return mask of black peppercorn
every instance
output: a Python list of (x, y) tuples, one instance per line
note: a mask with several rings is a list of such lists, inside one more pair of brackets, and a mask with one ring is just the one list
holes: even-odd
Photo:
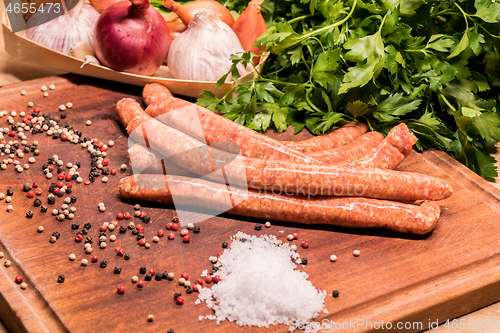
[(142, 274), (145, 274), (146, 272), (147, 271), (145, 266), (141, 266), (139, 271), (141, 275)]
[(219, 269), (219, 267), (214, 265), (212, 267), (212, 271), (215, 272), (217, 272)]
[(194, 226), (193, 231), (195, 233), (199, 233), (200, 231), (200, 227), (198, 226)]
[(86, 228), (82, 229), (82, 233), (83, 235), (87, 235), (88, 233), (88, 229), (84, 229)]
[(13, 196), (14, 192), (12, 188), (10, 187), (9, 187), (6, 192), (7, 196)]
[(162, 273), (162, 279), (167, 279), (168, 274), (166, 271)]
[(60, 115), (61, 119), (65, 119), (67, 116), (68, 115), (64, 112), (63, 111)]
[(102, 268), (106, 268), (107, 266), (107, 262), (108, 261), (104, 260), (100, 262), (100, 267)]
[(79, 231), (75, 234), (78, 235), (82, 235), (80, 236), (84, 235)]
[(61, 191), (60, 190), (57, 194), (58, 197), (60, 197), (64, 196), (65, 192)]
[(223, 249), (228, 248), (228, 243), (227, 242), (223, 242), (222, 244), (222, 248), (225, 248)]
[(333, 290), (332, 292), (332, 296), (336, 298), (339, 296), (339, 291), (337, 290)]
[(166, 332), (169, 333), (175, 333), (173, 329), (170, 329)]
[(137, 241), (138, 241), (144, 238), (144, 234), (140, 233), (138, 233), (137, 236)]
[(123, 260), (129, 260), (130, 258), (129, 254), (124, 254), (123, 258), (125, 259)]
[(57, 171), (58, 173), (62, 173), (60, 172), (64, 171), (64, 167), (62, 166), (58, 166)]
[(32, 187), (31, 183), (28, 182), (24, 184), (23, 187), (23, 191), (26, 192), (27, 192), (32, 189)]
[(151, 280), (153, 276), (151, 273), (147, 273), (145, 276), (145, 280), (147, 281), (151, 281)]
[(59, 275), (58, 278), (57, 282), (59, 283), (63, 283), (65, 280), (65, 275)]
[(23, 149), (24, 154), (25, 153), (29, 153), (30, 152), (30, 148), (26, 147)]
[[(85, 242), (86, 243), (92, 244), (93, 242), (93, 237), (92, 235), (88, 235), (87, 237), (86, 235)], [(86, 228), (85, 230), (87, 230)]]
[(137, 235), (139, 233), (137, 229), (133, 229), (132, 232), (133, 235)]
[(77, 197), (75, 196), (71, 196), (70, 200), (71, 198), (71, 203), (76, 203), (77, 199)]
[(145, 223), (149, 223), (151, 218), (149, 218), (151, 217), (147, 215), (143, 217), (144, 224)]
[(71, 188), (67, 188), (65, 191), (66, 194), (71, 194), (72, 193), (72, 189)]
[(118, 232), (122, 234), (126, 232), (126, 227), (122, 226), (120, 226), (119, 230), (120, 231)]
[(42, 201), (39, 199), (35, 199), (33, 204), (34, 204), (35, 207), (39, 207), (41, 205)]
[(46, 205), (42, 205), (41, 208), (41, 212), (43, 213), (47, 212), (48, 208)]
[(175, 301), (176, 300), (178, 300), (176, 299), (182, 295), (183, 294), (179, 293), (174, 293), (174, 297), (173, 295)]
[(255, 230), (260, 231), (262, 229), (262, 225), (259, 223), (257, 223), (254, 228)]
[(76, 230), (79, 228), (79, 224), (75, 222), (73, 224), (72, 222), (71, 229)]
[(114, 269), (114, 274), (120, 274), (122, 270), (120, 267), (116, 266)]
[(192, 287), (190, 286), (189, 285), (186, 289), (186, 293), (189, 294), (190, 294), (194, 291)]
[(48, 197), (48, 204), (54, 204), (56, 200), (57, 199), (53, 196), (49, 196), (51, 197)]
[(158, 272), (156, 273), (155, 274), (155, 280), (157, 281), (161, 281), (163, 277), (163, 274)]
[(303, 265), (307, 265), (308, 261), (307, 258), (302, 258), (301, 261), (302, 266)]
[(33, 211), (30, 210), (26, 212), (26, 217), (28, 218), (32, 218), (33, 216)]
[(73, 174), (72, 176), (72, 180), (76, 180), (78, 178), (78, 174)]
[[(76, 162), (75, 164), (79, 169), (81, 167), (81, 163), (80, 162)], [(79, 133), (81, 134), (80, 131)], [(84, 140), (86, 141), (85, 138)]]
[(104, 236), (106, 236), (106, 233), (102, 231), (99, 232), (99, 237)]
[(57, 232), (55, 232), (51, 235), (57, 238), (55, 239), (59, 239), (60, 237), (60, 233), (56, 231)]
[(46, 163), (42, 166), (42, 170), (44, 170), (48, 168), (48, 164)]
[(92, 227), (90, 223), (85, 223), (84, 226), (85, 229), (91, 229), (91, 227)]

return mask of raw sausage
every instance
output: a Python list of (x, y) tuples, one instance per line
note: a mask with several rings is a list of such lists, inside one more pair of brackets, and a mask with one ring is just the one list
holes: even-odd
[[(271, 138), (258, 133), (246, 127), (214, 113), (205, 108), (181, 99), (172, 97), (173, 98), (158, 98), (157, 102), (148, 105), (146, 113), (164, 123), (190, 136), (215, 148), (237, 154), (241, 151), (241, 155), (252, 157), (304, 163), (321, 163), (306, 155), (298, 152)], [(159, 96), (160, 92), (150, 92), (154, 90), (168, 91), (166, 87), (158, 84), (148, 84), (142, 93), (145, 99), (151, 100), (153, 96)]]
[[(175, 204), (193, 206), (222, 211), (237, 215), (270, 220), (275, 220), (305, 224), (328, 224), (356, 228), (379, 227), (407, 233), (426, 234), (434, 228), (440, 215), (440, 207), (435, 201), (424, 201), (420, 206), (416, 205), (365, 198), (349, 198), (317, 197), (307, 198), (302, 196), (277, 194), (264, 194), (257, 191), (243, 191), (238, 188), (192, 178), (164, 175), (137, 175), (126, 177), (120, 181), (119, 190), (120, 194), (123, 198), (149, 201), (168, 204), (174, 204), (172, 193), (175, 193)], [(238, 202), (237, 206), (231, 203)]]
[[(453, 192), (451, 186), (441, 179), (416, 173), (403, 172), (355, 167), (343, 167), (332, 165), (305, 164), (252, 158), (228, 153), (204, 145), (183, 133), (163, 124), (146, 114), (142, 115), (140, 106), (136, 101), (136, 109), (121, 108), (119, 102), (116, 110), (120, 113), (129, 111), (138, 115), (127, 125), (127, 132), (136, 141), (146, 140), (148, 146), (162, 155), (172, 160), (180, 166), (209, 179), (219, 180), (220, 175), (216, 175), (215, 171), (225, 173), (224, 178), (230, 180), (229, 184), (273, 192), (336, 196), (359, 196), (383, 199), (404, 201), (425, 200), (440, 200), (449, 197)], [(120, 115), (120, 119), (127, 119), (130, 115)]]
[(148, 148), (136, 143), (131, 146), (128, 150), (129, 159), (134, 174), (165, 174), (182, 176), (193, 177), (197, 177), (197, 175), (179, 166), (166, 158), (162, 158), (153, 151)]
[(355, 122), (357, 123), (350, 123), (328, 133), (305, 140), (299, 141), (282, 141), (283, 144), (295, 150), (306, 154), (340, 147), (354, 140), (367, 132), (368, 126), (364, 123)]

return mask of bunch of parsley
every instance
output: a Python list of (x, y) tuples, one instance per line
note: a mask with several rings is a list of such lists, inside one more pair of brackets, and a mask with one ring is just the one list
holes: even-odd
[[(213, 93), (206, 91), (197, 99), (198, 104), (220, 112), (226, 117), (258, 131), (264, 131), (272, 127), (281, 132), (291, 125), (297, 133), (305, 128), (317, 136), (352, 121), (366, 121), (372, 129), (385, 133), (400, 122), (404, 122), (419, 139), (416, 147), (421, 150), (432, 146), (447, 152), (484, 178), (491, 179), (497, 176), (495, 161), (488, 153), (500, 139), (500, 81), (497, 76), (500, 65), (500, 4), (493, 0), (345, 0), (266, 0), (261, 9), (269, 29), (256, 43), (267, 48), (269, 55), (257, 78), (240, 84), (223, 98), (217, 98)], [(233, 57), (233, 68), (217, 82), (219, 87), (228, 75), (237, 78), (236, 63), (249, 64), (254, 55), (246, 53)], [(247, 1), (235, 0), (225, 4), (241, 10)], [(231, 97), (235, 91), (237, 98)]]

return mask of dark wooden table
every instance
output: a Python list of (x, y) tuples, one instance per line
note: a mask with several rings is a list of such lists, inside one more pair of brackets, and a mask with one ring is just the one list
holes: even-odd
[[(420, 322), (413, 331), (428, 329), (429, 323), (454, 318), (500, 300), (500, 259), (499, 190), (441, 152), (412, 153), (399, 168), (445, 178), (452, 184), (455, 194), (441, 203), (442, 215), (435, 230), (427, 236), (406, 235), (380, 229), (358, 230), (325, 225), (308, 227), (273, 221), (272, 228), (254, 231), (254, 224), (261, 221), (236, 217), (225, 214), (199, 223), (202, 232), (192, 235), (192, 241), (186, 244), (178, 237), (172, 241), (162, 238), (159, 243), (151, 242), (152, 237), (176, 214), (174, 206), (163, 207), (145, 202), (139, 203), (151, 218), (151, 223), (144, 224), (146, 237), (151, 244), (150, 250), (140, 246), (130, 231), (122, 235), (116, 230), (106, 235), (117, 234), (117, 240), (102, 250), (94, 243), (92, 255), (84, 254), (83, 243), (75, 243), (71, 223), (91, 223), (90, 235), (97, 239), (99, 226), (114, 219), (118, 212), (133, 212), (134, 202), (123, 201), (118, 197), (117, 186), (120, 178), (131, 174), (130, 168), (123, 172), (119, 170), (121, 164), (127, 163), (127, 137), (115, 114), (114, 105), (122, 97), (132, 97), (140, 101), (141, 88), (75, 76), (51, 77), (4, 86), (0, 91), (1, 109), (31, 112), (27, 105), (30, 100), (44, 112), (60, 116), (59, 105), (71, 102), (73, 106), (63, 121), (88, 136), (106, 143), (113, 139), (115, 146), (107, 150), (110, 167), (120, 171), (103, 184), (98, 177), (91, 185), (73, 183), (73, 194), (79, 199), (73, 204), (77, 209), (74, 220), (57, 221), (49, 211), (54, 207), (59, 208), (64, 197), (59, 199), (44, 214), (22, 190), (22, 184), (38, 181), (45, 193), (40, 197), (46, 205), (49, 184), (56, 181), (44, 178), (41, 166), (55, 153), (66, 163), (82, 163), (81, 173), (86, 180), (90, 167), (90, 154), (80, 146), (49, 137), (45, 134), (28, 135), (28, 142), (39, 140), (40, 154), (27, 171), (18, 174), (12, 167), (0, 172), (0, 193), (12, 187), (16, 193), (12, 198), (13, 212), (7, 213), (5, 200), (0, 201), (0, 251), (6, 255), (0, 262), (0, 318), (10, 331), (99, 332), (167, 331), (170, 327), (177, 332), (289, 331), (287, 326), (279, 325), (268, 328), (238, 327), (233, 323), (198, 320), (198, 316), (213, 313), (204, 304), (194, 305), (197, 293), (186, 295), (186, 302), (182, 307), (174, 303), (173, 293), (186, 291), (175, 282), (182, 272), (187, 272), (194, 281), (202, 271), (211, 267), (208, 257), (221, 251), (221, 243), (240, 230), (249, 234), (272, 234), (285, 241), (286, 235), (294, 231), (310, 242), (310, 248), (298, 251), (310, 261), (304, 269), (312, 283), (330, 293), (334, 289), (340, 290), (340, 298), (326, 297), (325, 306), (329, 313), (322, 313), (315, 321), (330, 320), (342, 323), (359, 320), (367, 322)], [(148, 281), (141, 290), (131, 282), (131, 276), (139, 275), (139, 266), (176, 273), (175, 281)], [(104, 269), (89, 261), (94, 254), (109, 264)], [(22, 276), (29, 287), (24, 291), (13, 281), (16, 275)], [(120, 246), (131, 256), (129, 261), (117, 256), (114, 248)], [(43, 97), (40, 86), (57, 85), (47, 98)], [(62, 234), (54, 245), (48, 241), (54, 231)], [(292, 134), (287, 132), (283, 134), (268, 133), (276, 137), (290, 139)], [(118, 285), (126, 286), (125, 295), (118, 295), (116, 291)], [(98, 202), (105, 202), (106, 212), (98, 212)], [(337, 255), (339, 261), (332, 263), (328, 260), (331, 254)], [(32, 219), (26, 218), (27, 209), (35, 211)], [(362, 255), (356, 259), (351, 253), (357, 248)], [(56, 282), (60, 274), (67, 276), (64, 283)], [(2, 265), (5, 260), (12, 260), (12, 266), (7, 268)], [(115, 266), (123, 268), (120, 274), (112, 273)], [(85, 257), (90, 264), (84, 268), (80, 263)], [(67, 258), (73, 252), (77, 258), (73, 263)], [(0, 127), (7, 127), (5, 116), (0, 121)], [(46, 229), (42, 234), (36, 231), (40, 224)], [(149, 314), (154, 314), (154, 322), (146, 321)], [(298, 139), (308, 136), (305, 132), (293, 138)], [(27, 90), (27, 96), (21, 96), (20, 90)], [(85, 126), (86, 120), (92, 120), (92, 126)], [(141, 223), (140, 219), (132, 217), (132, 222)], [(121, 220), (118, 225), (126, 225), (129, 221)], [(26, 163), (30, 153), (20, 161)]]

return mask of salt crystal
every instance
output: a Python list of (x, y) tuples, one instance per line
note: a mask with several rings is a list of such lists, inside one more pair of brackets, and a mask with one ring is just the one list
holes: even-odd
[(308, 274), (295, 269), (297, 267), (289, 258), (300, 262), (299, 254), (291, 250), (289, 244), (276, 245), (276, 237), (267, 235), (258, 236), (250, 236), (240, 232), (234, 238), (246, 239), (246, 242), (233, 241), (228, 249), (221, 255), (217, 264), (219, 271), (225, 272), (221, 275), (221, 281), (210, 288), (202, 288), (199, 292), (198, 298), (215, 311), (215, 316), (204, 316), (208, 319), (216, 319), (218, 323), (226, 320), (235, 322), (241, 326), (252, 326), (267, 327), (274, 324), (289, 324), (292, 319), (298, 322), (307, 322), (319, 315), (322, 310), (327, 291), (318, 292), (311, 282), (307, 280)]
[(200, 275), (202, 277), (206, 277), (208, 274), (208, 270), (204, 270)]

